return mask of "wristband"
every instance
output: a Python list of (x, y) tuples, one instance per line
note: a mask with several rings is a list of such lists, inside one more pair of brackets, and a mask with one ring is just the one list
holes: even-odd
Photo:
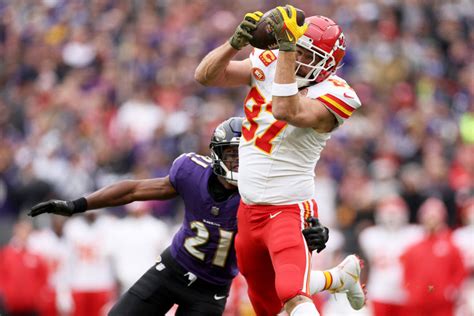
[(80, 198), (73, 201), (72, 202), (74, 206), (74, 213), (81, 213), (86, 211), (87, 209), (87, 200), (83, 197)]
[(272, 95), (275, 96), (292, 96), (297, 94), (298, 92), (298, 86), (296, 82), (291, 83), (287, 84), (283, 84), (275, 83), (274, 81), (272, 88)]

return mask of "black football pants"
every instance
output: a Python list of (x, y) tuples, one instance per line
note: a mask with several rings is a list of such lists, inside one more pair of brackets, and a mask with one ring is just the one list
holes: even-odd
[(162, 260), (149, 269), (127, 292), (123, 294), (112, 308), (108, 315), (113, 316), (164, 316), (175, 303), (179, 306), (175, 316), (222, 316), (230, 287), (230, 286), (220, 286), (209, 283), (200, 279), (190, 282), (188, 271), (178, 264), (170, 255), (169, 250), (165, 250), (161, 257)]

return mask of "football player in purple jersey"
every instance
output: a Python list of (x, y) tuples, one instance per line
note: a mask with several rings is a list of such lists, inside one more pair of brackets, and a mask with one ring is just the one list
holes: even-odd
[[(121, 205), (136, 201), (169, 199), (180, 195), (185, 204), (185, 216), (181, 227), (174, 237), (171, 245), (161, 255), (156, 262), (117, 302), (108, 315), (164, 315), (175, 304), (179, 305), (176, 315), (181, 316), (205, 315), (207, 316), (222, 315), (232, 281), (238, 272), (234, 247), (234, 240), (237, 229), (236, 215), (240, 199), (237, 188), (238, 166), (238, 148), (241, 135), (242, 118), (233, 117), (220, 124), (214, 131), (210, 145), (210, 157), (191, 153), (183, 154), (173, 161), (168, 177), (140, 180), (125, 180), (105, 187), (85, 197), (72, 201), (52, 200), (38, 204), (31, 209), (29, 215), (34, 216), (44, 213), (51, 213), (68, 216), (89, 210)], [(320, 251), (324, 248), (328, 238), (328, 229), (316, 222), (313, 226), (303, 231), (310, 249)]]

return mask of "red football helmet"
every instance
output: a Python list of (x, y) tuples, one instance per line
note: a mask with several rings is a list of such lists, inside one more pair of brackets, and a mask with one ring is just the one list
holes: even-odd
[(312, 61), (308, 63), (297, 61), (296, 73), (302, 67), (307, 67), (311, 70), (303, 77), (297, 75), (297, 82), (300, 87), (309, 85), (313, 82), (317, 83), (324, 80), (336, 71), (345, 53), (345, 40), (341, 27), (329, 18), (322, 16), (311, 16), (304, 21), (309, 25), (304, 35), (298, 40), (297, 45), (313, 53)]

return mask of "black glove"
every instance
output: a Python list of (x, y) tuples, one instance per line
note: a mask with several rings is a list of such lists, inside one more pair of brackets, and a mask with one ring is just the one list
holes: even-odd
[(313, 217), (309, 217), (306, 221), (310, 224), (310, 227), (305, 228), (302, 232), (305, 238), (307, 245), (311, 252), (315, 250), (319, 253), (326, 248), (326, 244), (329, 238), (329, 229), (321, 224), (317, 218)]
[(41, 214), (46, 213), (52, 213), (64, 216), (71, 216), (76, 213), (86, 212), (87, 208), (87, 200), (83, 197), (73, 201), (51, 200), (44, 202), (38, 204), (32, 207), (27, 215), (34, 217)]

